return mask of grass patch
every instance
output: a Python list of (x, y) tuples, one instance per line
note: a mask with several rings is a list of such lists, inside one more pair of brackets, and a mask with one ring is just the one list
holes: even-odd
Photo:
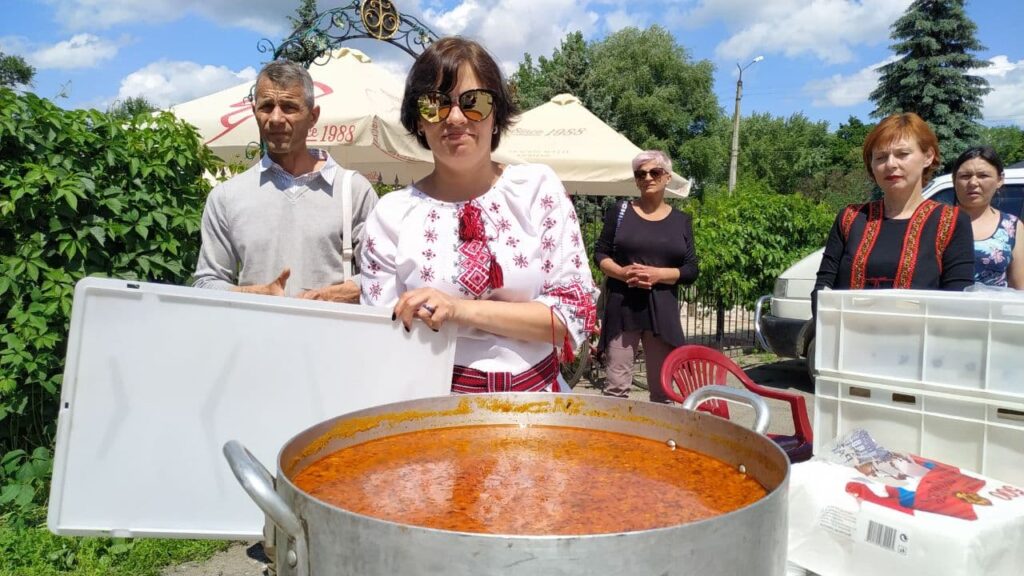
[(101, 576), (158, 576), (162, 568), (190, 561), (205, 561), (217, 552), (228, 548), (231, 543), (227, 541), (213, 540), (133, 539), (101, 537), (62, 537), (51, 534), (45, 526), (45, 511), (40, 511), (25, 521), (9, 515), (0, 518), (0, 576)]

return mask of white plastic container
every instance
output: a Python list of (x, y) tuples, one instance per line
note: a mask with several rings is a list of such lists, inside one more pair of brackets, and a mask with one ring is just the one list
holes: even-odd
[(314, 423), (355, 410), (392, 402), (449, 394), (454, 354), (454, 329), (446, 328), (437, 333), (420, 326), (407, 333), (391, 317), (390, 309), (88, 277), (76, 285), (61, 398), (48, 516), (48, 528), (56, 534), (245, 539), (261, 537), (265, 516), (238, 484), (221, 452), (227, 440), (241, 440), (262, 462), (272, 462), (287, 439)]
[(917, 388), (1006, 402), (1024, 402), (1024, 293), (915, 291), (909, 290), (849, 290), (819, 292), (815, 366), (820, 375)]
[(865, 428), (878, 443), (888, 449), (916, 454), (1024, 487), (1024, 402), (1007, 402), (848, 379), (840, 379), (819, 375), (816, 379), (814, 422), (815, 454), (831, 440), (856, 428)]

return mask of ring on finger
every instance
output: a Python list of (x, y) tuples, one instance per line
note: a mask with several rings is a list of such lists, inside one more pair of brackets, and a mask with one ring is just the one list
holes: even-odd
[(427, 311), (430, 315), (434, 314), (436, 309), (435, 307), (429, 304), (421, 304), (420, 308)]

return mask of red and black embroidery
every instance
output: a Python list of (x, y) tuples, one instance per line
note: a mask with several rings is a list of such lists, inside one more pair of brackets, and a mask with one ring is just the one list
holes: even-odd
[(924, 226), (931, 215), (940, 205), (934, 201), (924, 201), (915, 211), (911, 218), (905, 234), (899, 262), (894, 281), (893, 288), (904, 289), (910, 288), (916, 268)]
[(863, 203), (858, 205), (853, 205), (847, 206), (844, 210), (840, 226), (842, 235), (844, 242), (848, 240), (851, 227), (854, 221), (865, 205)]
[(503, 287), (503, 271), (496, 258), (490, 249), (481, 211), (472, 201), (460, 207), (458, 233), (461, 243), (458, 247), (460, 272), (458, 276), (458, 284), (478, 298), (488, 289), (498, 289)]
[[(872, 251), (880, 233), (884, 210), (882, 201), (868, 203), (868, 215), (863, 236), (855, 252), (852, 263), (850, 289), (864, 289), (868, 257)], [(844, 225), (847, 235), (852, 224), (846, 225), (847, 215), (844, 214)], [(854, 216), (861, 211), (859, 206)]]
[(943, 255), (951, 240), (955, 228), (956, 220), (958, 213), (958, 207), (943, 205), (941, 209), (936, 237), (936, 254), (938, 269), (941, 277), (943, 269)]
[[(577, 278), (569, 283), (557, 286), (549, 290), (545, 288), (546, 295), (558, 297), (558, 306), (564, 319), (569, 322), (575, 322), (581, 325), (584, 339), (596, 330), (597, 317), (596, 312), (596, 305), (592, 295)], [(563, 342), (562, 361), (567, 362), (573, 361), (574, 356), (568, 332)]]

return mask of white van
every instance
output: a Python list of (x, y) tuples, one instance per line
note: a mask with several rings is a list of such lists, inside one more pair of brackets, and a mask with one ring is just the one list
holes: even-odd
[[(755, 334), (762, 348), (779, 356), (806, 359), (813, 358), (813, 343), (811, 324), (811, 296), (824, 247), (805, 257), (783, 272), (776, 280), (772, 294), (763, 296), (756, 302), (755, 317)], [(1024, 168), (1009, 168), (1004, 171), (1005, 183), (995, 197), (992, 205), (1001, 210), (1020, 216), (1024, 207)], [(923, 191), (924, 197), (951, 204), (955, 202), (955, 193), (951, 174), (935, 178)], [(814, 369), (808, 362), (809, 373)]]

